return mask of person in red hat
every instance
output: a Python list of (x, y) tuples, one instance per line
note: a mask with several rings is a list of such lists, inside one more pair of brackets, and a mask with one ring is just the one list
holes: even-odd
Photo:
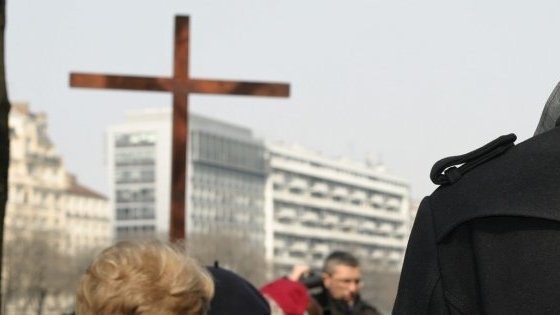
[(299, 281), (304, 275), (310, 272), (309, 266), (294, 266), (290, 275), (267, 284), (260, 289), (261, 293), (268, 299), (271, 306), (272, 315), (323, 315), (320, 305), (310, 295), (305, 285)]
[(285, 278), (281, 278), (266, 285), (259, 290), (267, 297), (272, 300), (278, 305), (285, 315), (304, 315), (310, 302), (310, 298), (306, 288), (303, 284)]

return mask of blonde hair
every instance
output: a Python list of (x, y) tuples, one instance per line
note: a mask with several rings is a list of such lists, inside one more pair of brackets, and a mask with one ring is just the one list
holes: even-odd
[(214, 287), (212, 279), (208, 272), (195, 261), (186, 255), (184, 248), (158, 241), (146, 241), (142, 242), (122, 241), (106, 249), (97, 256), (81, 279), (77, 292), (76, 303), (76, 315), (110, 314), (127, 315), (154, 314), (169, 315), (181, 314), (186, 315), (195, 315), (206, 314), (211, 299), (214, 293)]

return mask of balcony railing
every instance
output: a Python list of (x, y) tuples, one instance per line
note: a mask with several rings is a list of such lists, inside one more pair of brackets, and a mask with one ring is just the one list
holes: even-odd
[(319, 216), (317, 213), (309, 212), (305, 212), (301, 217), (301, 222), (306, 223), (318, 222), (319, 220)]
[(386, 207), (390, 210), (395, 210), (399, 209), (401, 204), (400, 199), (396, 198), (389, 198), (391, 199), (387, 200)]
[(311, 191), (314, 194), (324, 196), (327, 194), (328, 194), (329, 190), (328, 185), (324, 183), (317, 183), (312, 186)]
[(383, 196), (379, 194), (375, 194), (370, 197), (370, 202), (376, 207), (381, 207), (384, 205), (385, 201)]
[(279, 220), (292, 220), (296, 218), (297, 214), (296, 210), (294, 209), (286, 208), (282, 208), (277, 212), (276, 217)]
[(367, 199), (367, 196), (365, 192), (363, 191), (354, 191), (351, 195), (351, 200), (354, 202), (361, 202)]
[(306, 243), (304, 242), (297, 242), (293, 244), (290, 247), (290, 251), (293, 252), (302, 253), (306, 253), (309, 249)]
[(290, 188), (292, 189), (299, 190), (303, 190), (307, 189), (308, 186), (306, 181), (304, 179), (298, 178), (294, 178), (296, 179), (292, 179), (289, 183)]
[(326, 215), (322, 222), (326, 225), (331, 226), (339, 223), (339, 218), (337, 216), (331, 215)]

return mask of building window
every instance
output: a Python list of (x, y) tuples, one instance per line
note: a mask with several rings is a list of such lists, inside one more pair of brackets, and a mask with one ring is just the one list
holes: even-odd
[(128, 220), (149, 219), (155, 219), (155, 214), (154, 207), (150, 205), (144, 205), (139, 207), (135, 207), (121, 206), (117, 208), (117, 220)]

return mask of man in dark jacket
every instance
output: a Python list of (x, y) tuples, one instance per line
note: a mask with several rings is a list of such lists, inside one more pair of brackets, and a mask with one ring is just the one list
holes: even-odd
[(514, 146), (515, 135), (502, 136), (483, 147), (467, 154), (444, 159), (435, 164), (430, 178), (440, 186), (433, 194), (422, 201), (411, 234), (406, 254), (393, 313), (398, 314), (560, 314), (560, 225), (560, 130), (557, 126), (560, 113), (559, 84), (547, 102), (534, 137)]
[(337, 251), (330, 254), (325, 261), (322, 277), (324, 290), (319, 294), (314, 296), (315, 300), (322, 306), (324, 315), (375, 315), (380, 314), (376, 309), (360, 299), (359, 291), (361, 284), (361, 272), (358, 259), (346, 252)]

